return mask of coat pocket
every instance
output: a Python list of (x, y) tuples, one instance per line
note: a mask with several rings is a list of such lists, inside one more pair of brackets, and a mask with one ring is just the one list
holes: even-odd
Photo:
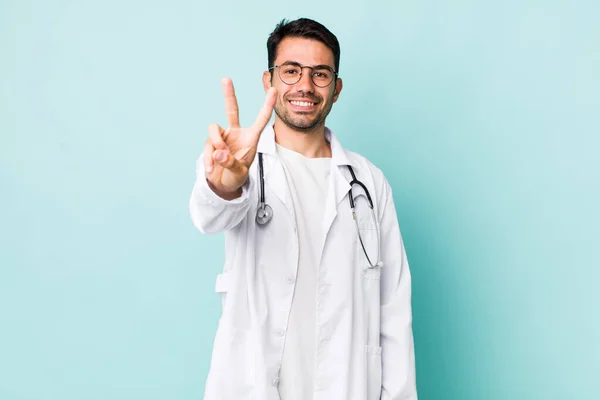
[(381, 347), (372, 345), (366, 345), (365, 349), (366, 351), (366, 378), (367, 400), (380, 400), (382, 388), (382, 370)]
[(380, 261), (380, 241), (379, 232), (373, 220), (371, 219), (363, 219), (358, 221), (357, 226), (357, 241), (356, 239), (357, 256), (361, 267), (365, 270), (372, 269), (377, 271), (380, 267), (373, 268), (373, 265)]
[(215, 287), (215, 292), (221, 294), (222, 302), (222, 309), (224, 310), (226, 302), (227, 294), (231, 289), (233, 277), (231, 272), (225, 272), (218, 275), (216, 280)]

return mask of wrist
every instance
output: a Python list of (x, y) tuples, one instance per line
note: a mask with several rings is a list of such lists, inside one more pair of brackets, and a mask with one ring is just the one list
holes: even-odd
[(242, 196), (243, 191), (242, 187), (240, 187), (234, 191), (226, 191), (217, 189), (210, 181), (208, 178), (206, 180), (209, 187), (215, 194), (225, 200), (226, 200), (230, 201), (238, 198)]

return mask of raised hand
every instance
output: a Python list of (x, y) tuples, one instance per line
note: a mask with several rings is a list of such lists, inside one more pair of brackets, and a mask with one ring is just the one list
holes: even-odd
[(262, 131), (270, 119), (276, 100), (277, 92), (275, 88), (269, 88), (264, 103), (253, 125), (247, 128), (240, 127), (238, 106), (232, 82), (228, 77), (222, 80), (227, 118), (229, 126), (226, 130), (216, 124), (212, 124), (208, 128), (209, 137), (205, 143), (204, 154), (204, 162), (207, 179), (213, 191), (223, 198), (228, 199), (238, 198), (241, 194), (241, 188), (247, 180), (249, 168), (256, 155), (258, 142)]

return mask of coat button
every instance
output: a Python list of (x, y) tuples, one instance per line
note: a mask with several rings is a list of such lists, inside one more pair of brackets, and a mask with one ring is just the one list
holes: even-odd
[(285, 335), (285, 330), (281, 329), (280, 329), (276, 332), (277, 336), (282, 337)]
[(295, 282), (295, 278), (293, 277), (288, 277), (287, 279), (287, 283), (291, 284)]
[(280, 379), (278, 376), (274, 378), (272, 382), (273, 386), (278, 386), (279, 382), (279, 378)]

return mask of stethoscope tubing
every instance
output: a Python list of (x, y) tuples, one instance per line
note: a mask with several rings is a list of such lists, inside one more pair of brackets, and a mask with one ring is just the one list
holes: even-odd
[(259, 204), (256, 215), (256, 222), (260, 225), (265, 225), (269, 222), (272, 217), (273, 213), (272, 208), (265, 201), (264, 176), (263, 157), (263, 153), (258, 153), (259, 161), (259, 177), (260, 191)]

